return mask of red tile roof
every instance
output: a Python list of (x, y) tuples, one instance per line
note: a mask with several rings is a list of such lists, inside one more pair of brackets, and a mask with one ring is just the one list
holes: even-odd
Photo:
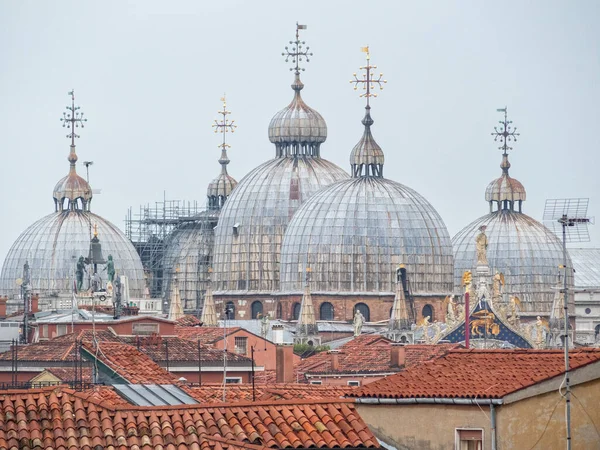
[(85, 383), (93, 383), (93, 375), (91, 367), (81, 367), (80, 373), (76, 372), (76, 369), (72, 367), (50, 367), (45, 369), (48, 372), (56, 377), (62, 382), (74, 381), (79, 378), (79, 375), (81, 375), (81, 381)]
[(278, 448), (336, 448), (379, 447), (378, 441), (358, 414), (352, 400), (322, 401), (265, 402), (243, 403), (232, 405), (188, 405), (161, 407), (141, 407), (129, 405), (117, 405), (97, 399), (90, 394), (59, 387), (55, 389), (5, 391), (0, 394), (0, 415), (2, 422), (0, 429), (0, 448), (96, 448), (149, 449), (153, 448), (204, 450), (233, 450), (247, 448), (257, 450), (261, 447)]
[[(284, 400), (299, 399), (306, 400), (339, 399), (350, 393), (355, 388), (344, 386), (334, 386), (286, 383), (274, 384), (256, 384), (254, 391), (254, 397), (258, 400), (262, 401), (267, 400)], [(206, 384), (202, 386), (187, 386), (181, 387), (193, 397), (202, 403), (218, 403), (222, 402), (223, 387), (222, 384)], [(253, 389), (251, 384), (240, 384), (238, 385), (227, 385), (226, 394), (226, 402), (253, 401)]]
[[(564, 372), (564, 356), (562, 350), (529, 350), (525, 349), (507, 350), (493, 350), (459, 349), (450, 351), (445, 356), (423, 363), (369, 384), (352, 392), (349, 396), (364, 397), (395, 398), (501, 398), (508, 394), (559, 375)], [(600, 360), (600, 349), (578, 348), (570, 353), (570, 367), (574, 369)]]
[[(17, 355), (19, 361), (37, 361), (41, 362), (54, 361), (70, 361), (74, 360), (75, 354), (75, 343), (72, 341), (60, 341), (56, 342), (52, 341), (45, 341), (40, 343), (27, 345), (19, 345), (17, 349), (18, 357)], [(0, 361), (9, 361), (12, 359), (10, 350), (0, 354)]]
[(192, 315), (185, 315), (180, 318), (176, 320), (176, 327), (198, 327), (202, 325), (202, 321), (201, 321), (196, 317)]
[[(200, 327), (176, 327), (177, 336), (181, 338), (195, 341), (200, 340), (201, 343), (206, 344), (212, 344), (224, 338), (224, 328), (220, 327), (206, 327), (202, 326)], [(242, 328), (238, 327), (233, 327), (231, 328), (227, 328), (226, 335), (229, 335), (238, 331)]]
[(176, 381), (176, 377), (168, 372), (143, 353), (139, 351), (134, 347), (122, 343), (102, 342), (97, 347), (89, 344), (84, 344), (83, 347), (88, 354), (102, 363), (116, 375), (133, 384), (172, 384)]
[[(400, 368), (391, 366), (391, 349), (394, 342), (380, 335), (362, 335), (353, 339), (339, 348), (339, 369), (334, 371), (332, 367), (332, 355), (327, 352), (322, 352), (303, 360), (297, 365), (296, 370), (301, 374), (325, 374), (338, 373), (359, 374), (382, 373), (398, 372)], [(447, 353), (450, 349), (459, 347), (459, 344), (442, 344), (438, 345), (406, 345), (406, 360), (405, 367), (435, 358)]]

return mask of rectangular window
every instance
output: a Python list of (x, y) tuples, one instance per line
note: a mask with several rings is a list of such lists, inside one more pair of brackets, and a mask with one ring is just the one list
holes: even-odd
[(312, 380), (311, 379), (310, 384), (317, 385), (322, 385), (322, 381), (320, 380)]
[(235, 337), (234, 339), (235, 349), (235, 353), (246, 356), (247, 352), (247, 337)]
[(132, 327), (132, 334), (134, 335), (149, 336), (155, 334), (159, 334), (159, 324), (155, 323), (134, 323)]
[(356, 380), (349, 380), (351, 381), (347, 381), (347, 385), (350, 386), (360, 386), (360, 381)]
[(456, 450), (483, 450), (483, 429), (456, 429)]
[(241, 378), (237, 377), (227, 377), (225, 380), (226, 384), (241, 384), (242, 380)]
[(41, 326), (40, 337), (45, 338), (49, 337), (48, 336), (48, 325), (46, 324)]
[(57, 325), (56, 329), (57, 331), (56, 337), (57, 336), (62, 336), (66, 334), (67, 334), (67, 325)]

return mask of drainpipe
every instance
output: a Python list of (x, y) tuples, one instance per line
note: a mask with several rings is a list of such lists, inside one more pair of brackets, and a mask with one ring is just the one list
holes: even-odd
[(497, 449), (496, 422), (496, 412), (494, 403), (490, 403), (490, 407), (491, 429), (491, 450), (495, 450)]

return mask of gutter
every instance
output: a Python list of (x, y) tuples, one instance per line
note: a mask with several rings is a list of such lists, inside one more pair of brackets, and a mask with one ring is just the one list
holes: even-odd
[(465, 405), (503, 405), (503, 399), (487, 399), (477, 398), (473, 399), (463, 398), (355, 398), (355, 403), (362, 404), (440, 404)]

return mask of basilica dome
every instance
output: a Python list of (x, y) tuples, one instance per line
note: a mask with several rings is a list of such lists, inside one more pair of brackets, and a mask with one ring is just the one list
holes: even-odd
[[(53, 295), (72, 292), (77, 260), (80, 256), (89, 257), (91, 240), (95, 233), (100, 241), (104, 259), (111, 255), (113, 259), (116, 274), (128, 277), (130, 296), (139, 298), (144, 294), (145, 284), (143, 267), (137, 252), (128, 238), (113, 224), (90, 211), (92, 196), (92, 190), (87, 181), (78, 175), (76, 169), (77, 156), (74, 141), (77, 136), (73, 129), (82, 122), (78, 108), (74, 106), (74, 96), (71, 91), (72, 106), (67, 108), (71, 115), (65, 115), (65, 125), (71, 126), (71, 145), (68, 159), (70, 166), (68, 175), (59, 181), (53, 191), (55, 212), (42, 218), (29, 227), (19, 236), (10, 249), (4, 261), (0, 275), (0, 295), (6, 295), (16, 299), (19, 295), (20, 289), (16, 284), (16, 280), (23, 277), (24, 265), (28, 263), (30, 270), (30, 281), (33, 292), (45, 295)], [(99, 274), (105, 286), (107, 279), (107, 272), (100, 270)], [(88, 287), (88, 276), (84, 280), (84, 288)]]
[(367, 102), (363, 136), (351, 152), (350, 161), (352, 178), (341, 180), (323, 189), (306, 201), (297, 211), (285, 232), (281, 253), (281, 294), (292, 294), (302, 292), (305, 273), (310, 268), (312, 292), (327, 294), (393, 294), (396, 289), (396, 270), (399, 264), (404, 264), (410, 277), (410, 286), (413, 294), (446, 295), (452, 291), (453, 258), (450, 237), (443, 221), (429, 202), (415, 191), (401, 184), (383, 177), (384, 153), (371, 134), (372, 120)]
[[(480, 226), (486, 226), (485, 232), (488, 241), (487, 258), (492, 273), (499, 271), (505, 275), (504, 291), (510, 296), (516, 296), (522, 301), (522, 312), (533, 317), (538, 314), (547, 315), (551, 311), (563, 259), (562, 243), (555, 234), (542, 224), (522, 212), (522, 205), (526, 198), (526, 191), (521, 182), (509, 176), (508, 148), (505, 142), (500, 177), (491, 182), (486, 190), (485, 199), (489, 203), (490, 213), (475, 220), (452, 238), (455, 260), (454, 284), (457, 290), (461, 289), (462, 274), (469, 269), (475, 274), (477, 262), (475, 237), (480, 233)], [(568, 271), (567, 282), (572, 287), (573, 279), (571, 271)], [(509, 129), (509, 122), (505, 117), (504, 130)], [(569, 258), (566, 266), (572, 267)]]
[(218, 224), (215, 230), (214, 263), (215, 295), (230, 292), (259, 292), (270, 293), (279, 289), (279, 268), (281, 243), (288, 224), (298, 207), (316, 192), (332, 183), (349, 177), (346, 172), (331, 162), (321, 158), (320, 147), (327, 137), (326, 124), (320, 114), (307, 106), (299, 93), (303, 88), (297, 67), (293, 85), (294, 97), (290, 105), (275, 115), (269, 124), (269, 138), (276, 148), (276, 157), (260, 165), (244, 177), (233, 191), (221, 211)]

